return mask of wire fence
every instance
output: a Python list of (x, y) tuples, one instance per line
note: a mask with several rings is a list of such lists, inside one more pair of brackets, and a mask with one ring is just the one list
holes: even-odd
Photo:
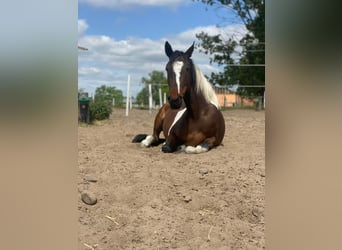
[[(214, 88), (219, 102), (220, 106), (224, 108), (248, 108), (265, 109), (266, 105), (265, 98), (265, 85), (244, 85), (242, 86), (236, 85), (232, 91), (232, 87), (224, 86), (216, 87)], [(247, 88), (263, 88), (263, 94), (261, 95), (239, 95), (236, 90), (240, 87)]]
[[(245, 85), (241, 86), (237, 85), (233, 87), (226, 86), (214, 87), (215, 92), (216, 94), (221, 108), (254, 108), (258, 110), (265, 109), (266, 105), (265, 94), (265, 85)], [(157, 95), (150, 90), (149, 96), (149, 100), (148, 104), (144, 103), (138, 103), (135, 97), (130, 97), (127, 108), (132, 109), (132, 108), (147, 109), (159, 109), (163, 104), (167, 102), (167, 93), (162, 93), (160, 88), (158, 92), (158, 97), (156, 100), (152, 97)], [(248, 95), (240, 96), (236, 91), (237, 87), (250, 88), (264, 88), (263, 95)], [(124, 102), (128, 102), (126, 98)]]

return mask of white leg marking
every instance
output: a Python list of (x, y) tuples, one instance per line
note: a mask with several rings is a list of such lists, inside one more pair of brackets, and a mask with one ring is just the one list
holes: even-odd
[(185, 145), (180, 145), (179, 147), (178, 145), (177, 151), (179, 151), (184, 152), (186, 147)]
[(197, 145), (196, 147), (190, 146), (186, 146), (185, 151), (186, 153), (190, 153), (195, 154), (206, 152), (209, 150), (208, 147), (204, 147), (201, 145)]
[(151, 145), (153, 138), (154, 137), (150, 135), (148, 136), (141, 142), (141, 146), (145, 147), (149, 147)]
[(183, 62), (181, 61), (177, 61), (173, 63), (173, 70), (175, 74), (176, 78), (176, 82), (178, 91), (178, 95), (180, 92), (180, 74), (183, 66)]

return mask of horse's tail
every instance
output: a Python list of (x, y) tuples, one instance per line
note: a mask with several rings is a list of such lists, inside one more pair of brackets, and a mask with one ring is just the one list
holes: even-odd
[(149, 135), (145, 134), (140, 134), (136, 135), (132, 140), (132, 143), (139, 143), (145, 139), (147, 139), (145, 138)]

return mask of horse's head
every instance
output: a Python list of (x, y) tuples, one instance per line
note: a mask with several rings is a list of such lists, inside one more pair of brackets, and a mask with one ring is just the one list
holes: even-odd
[(166, 66), (167, 75), (169, 90), (169, 102), (172, 109), (176, 109), (180, 108), (182, 104), (183, 98), (189, 90), (194, 81), (194, 73), (192, 60), (190, 58), (193, 52), (194, 48), (194, 43), (190, 46), (186, 52), (177, 51), (173, 51), (171, 46), (166, 40), (165, 47), (165, 53), (170, 58)]

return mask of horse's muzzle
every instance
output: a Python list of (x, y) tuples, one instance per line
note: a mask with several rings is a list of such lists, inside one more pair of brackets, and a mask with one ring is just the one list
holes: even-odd
[(172, 109), (179, 109), (181, 107), (182, 103), (182, 96), (178, 96), (178, 97), (174, 99), (170, 97), (168, 98), (170, 105)]

